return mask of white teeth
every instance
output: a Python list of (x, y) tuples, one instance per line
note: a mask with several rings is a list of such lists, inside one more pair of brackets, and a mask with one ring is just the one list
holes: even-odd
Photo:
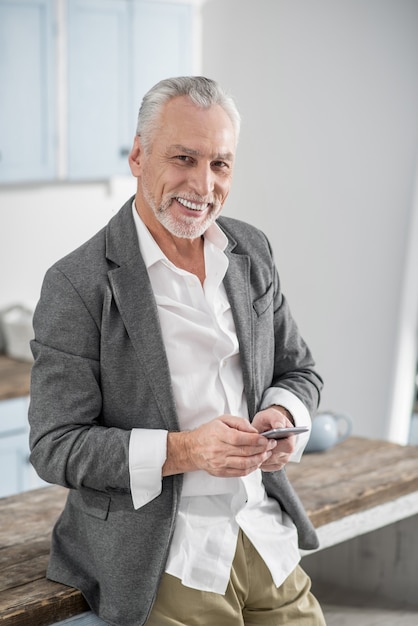
[(205, 210), (208, 206), (207, 203), (203, 204), (198, 204), (191, 202), (179, 197), (176, 197), (177, 201), (184, 206), (189, 209), (199, 211)]

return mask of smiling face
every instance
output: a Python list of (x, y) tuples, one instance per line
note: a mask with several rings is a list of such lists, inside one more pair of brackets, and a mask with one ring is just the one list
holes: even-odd
[(229, 117), (219, 105), (214, 105), (207, 109), (199, 108), (186, 95), (171, 99), (165, 104), (160, 115), (148, 154), (144, 151), (140, 137), (136, 137), (130, 157), (130, 164), (133, 175), (138, 178), (138, 188), (136, 198), (136, 208), (151, 232), (161, 232), (161, 228), (178, 238), (194, 239), (200, 237), (220, 213), (230, 190), (236, 141), (233, 125)]

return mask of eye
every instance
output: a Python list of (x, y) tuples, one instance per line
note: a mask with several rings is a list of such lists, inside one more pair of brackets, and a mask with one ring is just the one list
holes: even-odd
[(216, 169), (222, 170), (225, 169), (229, 169), (230, 166), (229, 165), (227, 162), (220, 160), (216, 161), (213, 161), (212, 163), (212, 167)]
[(182, 154), (174, 156), (174, 159), (179, 161), (183, 163), (192, 163), (193, 161), (192, 157), (191, 157), (187, 155), (180, 155)]

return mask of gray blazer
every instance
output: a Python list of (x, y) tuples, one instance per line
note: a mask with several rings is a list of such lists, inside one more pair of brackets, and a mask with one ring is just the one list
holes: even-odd
[[(182, 488), (182, 474), (164, 478), (162, 494), (139, 510), (134, 510), (130, 493), (128, 454), (130, 430), (135, 427), (180, 430), (156, 306), (146, 268), (140, 253), (132, 215), (131, 198), (98, 234), (47, 271), (34, 318), (35, 340), (31, 343), (35, 361), (32, 369), (30, 419), (31, 461), (43, 480), (70, 488), (66, 505), (53, 531), (48, 577), (81, 590), (91, 608), (109, 624), (131, 626), (144, 624), (152, 606), (160, 578), (164, 571)], [(322, 381), (316, 373), (310, 352), (300, 335), (283, 296), (268, 241), (260, 231), (237, 220), (221, 218), (217, 221), (228, 237), (229, 266), (224, 282), (231, 305), (238, 335), (246, 396), (251, 420), (258, 409), (264, 390), (271, 386), (283, 387), (295, 393), (312, 412), (317, 408)], [(316, 534), (284, 471), (262, 475), (267, 493), (278, 500), (297, 525), (300, 546), (305, 549), (317, 548)]]

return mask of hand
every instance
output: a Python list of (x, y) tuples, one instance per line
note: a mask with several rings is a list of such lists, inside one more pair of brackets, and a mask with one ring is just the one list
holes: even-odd
[(246, 419), (230, 415), (223, 415), (203, 425), (192, 431), (176, 433), (172, 432), (168, 434), (167, 445), (167, 459), (163, 468), (163, 475), (179, 473), (201, 469), (214, 476), (223, 477), (238, 477), (247, 475), (263, 465), (269, 458), (277, 443), (260, 435), (256, 427), (252, 426)]
[[(274, 406), (261, 411), (255, 415), (252, 424), (260, 433), (275, 428), (281, 428), (294, 426), (294, 422), (291, 419), (291, 414), (284, 407), (278, 406)], [(295, 436), (291, 436), (280, 440), (274, 440), (276, 445), (268, 459), (260, 466), (263, 471), (270, 472), (276, 471), (281, 469), (288, 463), (289, 459), (295, 448)]]

